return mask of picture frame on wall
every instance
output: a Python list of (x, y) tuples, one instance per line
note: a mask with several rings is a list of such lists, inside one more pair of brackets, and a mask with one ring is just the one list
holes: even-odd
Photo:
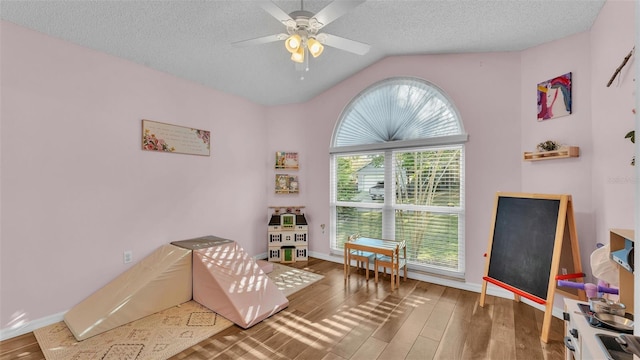
[(282, 169), (297, 170), (299, 167), (298, 152), (288, 152), (278, 151), (275, 155), (275, 169)]
[(542, 121), (556, 118), (572, 114), (572, 73), (570, 72), (537, 84), (537, 120)]
[(275, 174), (275, 194), (288, 194), (299, 193), (299, 184), (297, 175), (285, 174)]
[(199, 129), (142, 119), (142, 138), (141, 140), (142, 150), (151, 151), (204, 156), (210, 156), (211, 131)]

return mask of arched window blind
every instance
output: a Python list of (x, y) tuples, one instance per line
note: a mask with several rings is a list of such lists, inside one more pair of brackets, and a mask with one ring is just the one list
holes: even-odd
[(441, 89), (421, 79), (403, 77), (387, 79), (371, 86), (354, 98), (344, 110), (334, 130), (331, 152), (332, 170), (331, 208), (332, 212), (331, 249), (341, 253), (347, 237), (355, 233), (374, 238), (403, 239), (407, 241), (407, 257), (411, 268), (454, 276), (464, 276), (464, 143), (467, 137), (455, 106)]
[(368, 88), (352, 100), (343, 113), (334, 132), (333, 148), (412, 140), (430, 140), (442, 138), (446, 141), (466, 141), (466, 135), (456, 110), (449, 100), (440, 89), (429, 83), (415, 78), (393, 78), (375, 84)]

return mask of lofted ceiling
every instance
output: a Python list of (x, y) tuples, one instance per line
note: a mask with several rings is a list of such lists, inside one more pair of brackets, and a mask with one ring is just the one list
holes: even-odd
[[(363, 56), (328, 47), (320, 57), (309, 59), (309, 72), (297, 70), (282, 42), (243, 47), (233, 46), (234, 42), (285, 32), (284, 26), (262, 8), (258, 1), (238, 0), (229, 1), (215, 0), (148, 0), (128, 1), (106, 0), (84, 0), (74, 1), (0, 0), (0, 18), (77, 44), (135, 62), (222, 91), (240, 96), (260, 104), (273, 105), (305, 102), (348, 77), (387, 56), (410, 54), (431, 54), (477, 52), (518, 51), (590, 29), (606, 0), (368, 0), (323, 28), (325, 32), (372, 45), (371, 50)], [(275, 4), (287, 13), (301, 9), (301, 1), (275, 0)], [(332, 1), (309, 0), (302, 3), (304, 10), (316, 13)]]

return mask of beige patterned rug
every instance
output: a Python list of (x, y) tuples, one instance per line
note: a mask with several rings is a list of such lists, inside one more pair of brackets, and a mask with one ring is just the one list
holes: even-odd
[[(34, 334), (47, 360), (161, 360), (166, 359), (233, 325), (230, 321), (192, 300), (79, 342), (74, 337), (63, 321), (35, 330)], [(289, 296), (323, 278), (321, 275), (275, 263), (274, 268), (268, 275), (285, 295)]]

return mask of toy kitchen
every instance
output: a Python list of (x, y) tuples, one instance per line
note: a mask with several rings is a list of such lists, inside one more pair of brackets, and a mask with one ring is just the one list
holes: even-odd
[(588, 299), (587, 302), (570, 299), (564, 299), (565, 338), (565, 360), (609, 359), (614, 360), (632, 360), (635, 355), (640, 357), (640, 337), (633, 336), (634, 324), (633, 318), (634, 310), (633, 297), (634, 293), (633, 258), (634, 231), (625, 229), (610, 229), (610, 244), (598, 249), (591, 255), (591, 263), (594, 276), (599, 279), (598, 284), (584, 284)]

